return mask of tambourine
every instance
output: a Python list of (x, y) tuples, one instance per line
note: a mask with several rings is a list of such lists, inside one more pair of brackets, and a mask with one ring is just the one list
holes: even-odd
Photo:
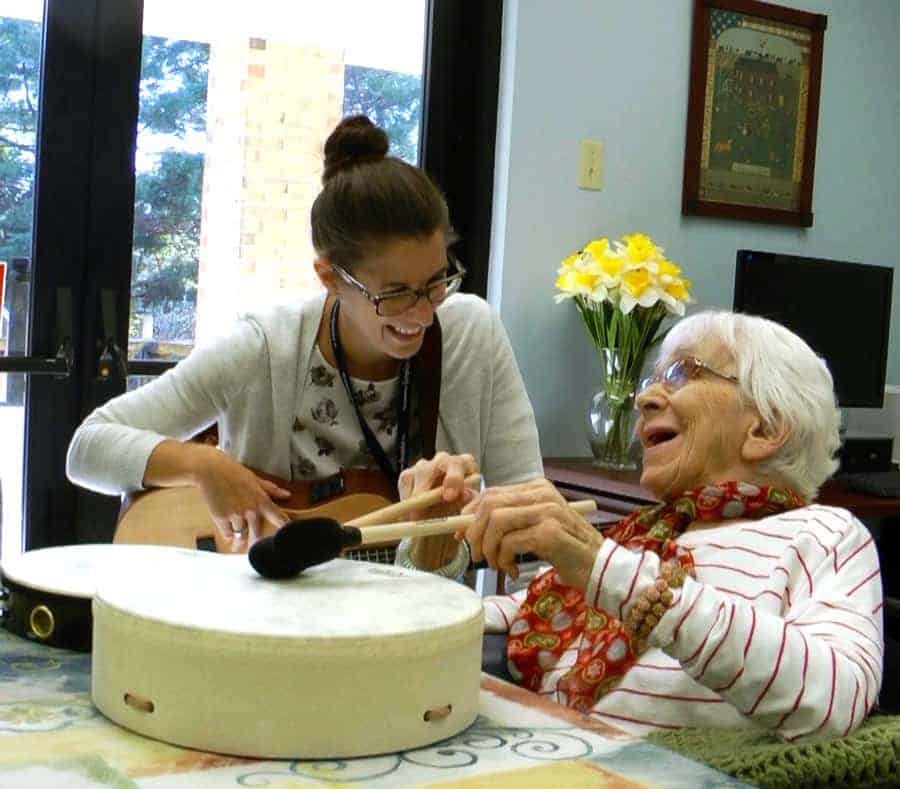
[(161, 552), (165, 555), (175, 549), (141, 545), (86, 544), (38, 549), (5, 559), (0, 562), (0, 579), (3, 589), (0, 610), (3, 626), (12, 633), (49, 646), (86, 652), (92, 649), (92, 599), (99, 583), (111, 575), (122, 573), (126, 575), (135, 567), (155, 565)]

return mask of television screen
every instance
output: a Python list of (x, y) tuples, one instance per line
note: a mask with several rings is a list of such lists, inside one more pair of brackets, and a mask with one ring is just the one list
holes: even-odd
[(766, 317), (784, 325), (803, 338), (818, 355), (824, 358), (833, 376), (839, 404), (843, 407), (881, 407), (883, 403), (891, 313), (893, 268), (746, 250), (738, 250), (735, 276), (734, 311)]

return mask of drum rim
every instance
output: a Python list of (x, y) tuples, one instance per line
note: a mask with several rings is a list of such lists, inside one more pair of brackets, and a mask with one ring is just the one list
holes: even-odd
[(173, 650), (178, 645), (189, 645), (192, 650), (219, 653), (233, 646), (241, 653), (268, 656), (275, 661), (282, 661), (288, 653), (298, 660), (358, 661), (361, 649), (370, 655), (380, 651), (401, 655), (417, 654), (424, 657), (457, 647), (470, 641), (482, 639), (484, 617), (483, 608), (473, 612), (468, 618), (404, 633), (369, 633), (338, 635), (333, 634), (237, 632), (177, 623), (135, 613), (111, 603), (98, 595), (93, 598), (92, 607), (96, 649), (98, 632), (102, 634), (108, 627), (114, 629), (117, 637), (126, 637), (130, 643), (158, 642)]
[(94, 594), (84, 594), (68, 591), (64, 592), (53, 589), (49, 589), (27, 582), (22, 582), (7, 576), (4, 572), (0, 571), (0, 584), (6, 588), (10, 594), (20, 593), (34, 595), (41, 595), (54, 597), (66, 600), (69, 599), (80, 601), (87, 603), (92, 600)]

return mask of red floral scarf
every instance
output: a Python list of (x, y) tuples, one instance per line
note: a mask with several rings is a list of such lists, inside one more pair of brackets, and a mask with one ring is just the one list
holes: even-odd
[[(558, 689), (564, 691), (567, 707), (588, 711), (635, 664), (639, 652), (623, 624), (608, 612), (586, 605), (581, 592), (560, 582), (554, 569), (535, 578), (529, 587), (527, 596), (510, 626), (507, 652), (511, 669), (522, 686), (535, 691), (540, 689), (545, 672), (552, 670), (574, 640), (583, 635), (575, 665), (559, 680)], [(805, 505), (804, 500), (792, 490), (734, 482), (726, 482), (686, 492), (673, 501), (644, 508), (624, 518), (604, 532), (604, 536), (634, 551), (653, 551), (664, 561), (677, 561), (692, 577), (694, 573), (692, 552), (676, 545), (675, 539), (693, 522), (715, 522), (730, 519), (757, 519)]]

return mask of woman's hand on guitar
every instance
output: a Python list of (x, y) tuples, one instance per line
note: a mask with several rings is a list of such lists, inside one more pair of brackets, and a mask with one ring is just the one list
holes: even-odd
[(480, 470), (473, 456), (468, 454), (452, 455), (445, 452), (438, 452), (431, 460), (421, 460), (401, 473), (398, 482), (398, 490), (401, 500), (423, 493), (438, 487), (443, 488), (442, 497), (444, 502), (462, 506), (473, 498), (475, 494), (465, 484), (466, 477)]
[(197, 473), (197, 482), (214, 522), (222, 537), (234, 552), (243, 552), (261, 536), (266, 522), (278, 528), (289, 521), (289, 517), (277, 506), (273, 500), (290, 498), (290, 493), (267, 480), (261, 478), (219, 450), (215, 450)]

